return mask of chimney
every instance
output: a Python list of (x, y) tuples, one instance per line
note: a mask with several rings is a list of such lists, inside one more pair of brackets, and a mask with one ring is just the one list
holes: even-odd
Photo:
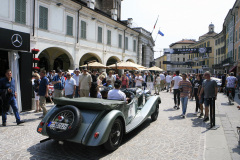
[(111, 18), (115, 20), (117, 20), (117, 9), (115, 8), (113, 9), (111, 9)]
[(130, 28), (132, 28), (132, 23), (133, 19), (132, 18), (128, 18), (127, 23), (129, 25), (126, 25)]
[(87, 0), (87, 6), (92, 9), (96, 8), (95, 7), (95, 0)]

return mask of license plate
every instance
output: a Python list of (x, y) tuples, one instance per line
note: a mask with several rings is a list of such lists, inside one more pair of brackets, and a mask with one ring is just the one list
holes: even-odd
[(50, 126), (48, 127), (53, 128), (54, 128), (62, 130), (66, 130), (68, 128), (69, 124), (56, 122), (51, 122)]

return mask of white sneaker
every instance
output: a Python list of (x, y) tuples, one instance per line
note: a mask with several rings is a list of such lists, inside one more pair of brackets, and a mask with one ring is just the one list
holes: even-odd
[(198, 112), (194, 112), (196, 113), (192, 113), (195, 115), (197, 115)]

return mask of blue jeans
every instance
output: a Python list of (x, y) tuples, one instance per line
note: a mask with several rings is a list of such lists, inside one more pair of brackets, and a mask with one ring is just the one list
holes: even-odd
[[(17, 104), (16, 99), (15, 97), (10, 97), (9, 102), (9, 103), (11, 106), (13, 110), (13, 112), (15, 115), (16, 121), (17, 123), (20, 122), (20, 116), (19, 116)], [(7, 119), (6, 112), (2, 111), (2, 122), (5, 123)]]
[(75, 98), (76, 98), (80, 97), (79, 93), (78, 95), (79, 87), (80, 86), (76, 86), (75, 94)]
[(185, 115), (186, 113), (188, 100), (188, 97), (181, 97), (180, 100), (181, 98), (182, 108), (182, 114)]

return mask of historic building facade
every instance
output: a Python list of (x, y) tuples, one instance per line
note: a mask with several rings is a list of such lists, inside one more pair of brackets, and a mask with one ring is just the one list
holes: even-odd
[[(0, 61), (3, 62), (0, 70), (1, 76), (4, 69), (10, 66), (17, 66), (13, 62), (18, 56), (18, 51), (30, 52), (34, 48), (40, 50), (36, 57), (40, 59), (38, 65), (41, 69), (45, 69), (48, 71), (52, 69), (61, 69), (65, 70), (78, 68), (79, 66), (87, 63), (90, 61), (95, 60), (105, 65), (109, 65), (121, 61), (130, 61), (148, 66), (153, 59), (153, 49), (154, 43), (149, 33), (145, 30), (141, 28), (132, 28), (132, 18), (125, 21), (121, 21), (121, 0), (71, 0), (67, 1), (61, 0), (5, 0), (1, 1), (0, 14), (0, 29), (1, 33), (6, 29), (10, 30), (13, 37), (16, 41), (16, 35), (27, 34), (29, 40), (23, 42), (28, 44), (27, 50), (21, 50), (17, 49), (9, 50), (0, 47), (1, 56)], [(30, 59), (28, 68), (32, 68), (32, 54), (23, 54)], [(15, 54), (7, 56), (10, 52)], [(0, 39), (5, 37), (0, 35)], [(31, 79), (31, 71), (29, 75)], [(20, 58), (22, 56), (19, 52)], [(21, 58), (25, 60), (28, 58)]]
[[(175, 62), (187, 62), (187, 61), (191, 62), (192, 60), (190, 59), (188, 54), (167, 54), (167, 61), (170, 61), (168, 60)], [(171, 48), (169, 49), (184, 48), (189, 48), (189, 46), (196, 43), (196, 41), (192, 39), (183, 39), (183, 40), (173, 43), (169, 46)], [(185, 65), (168, 65), (167, 70), (172, 72), (175, 71), (179, 70), (182, 73), (187, 73), (191, 72), (191, 68), (189, 66)]]
[(189, 59), (193, 60), (194, 64), (192, 67), (192, 72), (195, 73), (203, 73), (206, 71), (214, 72), (213, 71), (212, 67), (214, 64), (214, 59), (215, 41), (214, 36), (215, 36), (218, 34), (214, 32), (214, 25), (212, 24), (210, 24), (208, 28), (209, 31), (205, 34), (199, 37), (199, 41), (189, 46), (189, 48), (201, 48), (210, 47), (212, 48), (212, 52), (210, 53), (203, 53), (205, 54), (196, 53), (189, 55)]

